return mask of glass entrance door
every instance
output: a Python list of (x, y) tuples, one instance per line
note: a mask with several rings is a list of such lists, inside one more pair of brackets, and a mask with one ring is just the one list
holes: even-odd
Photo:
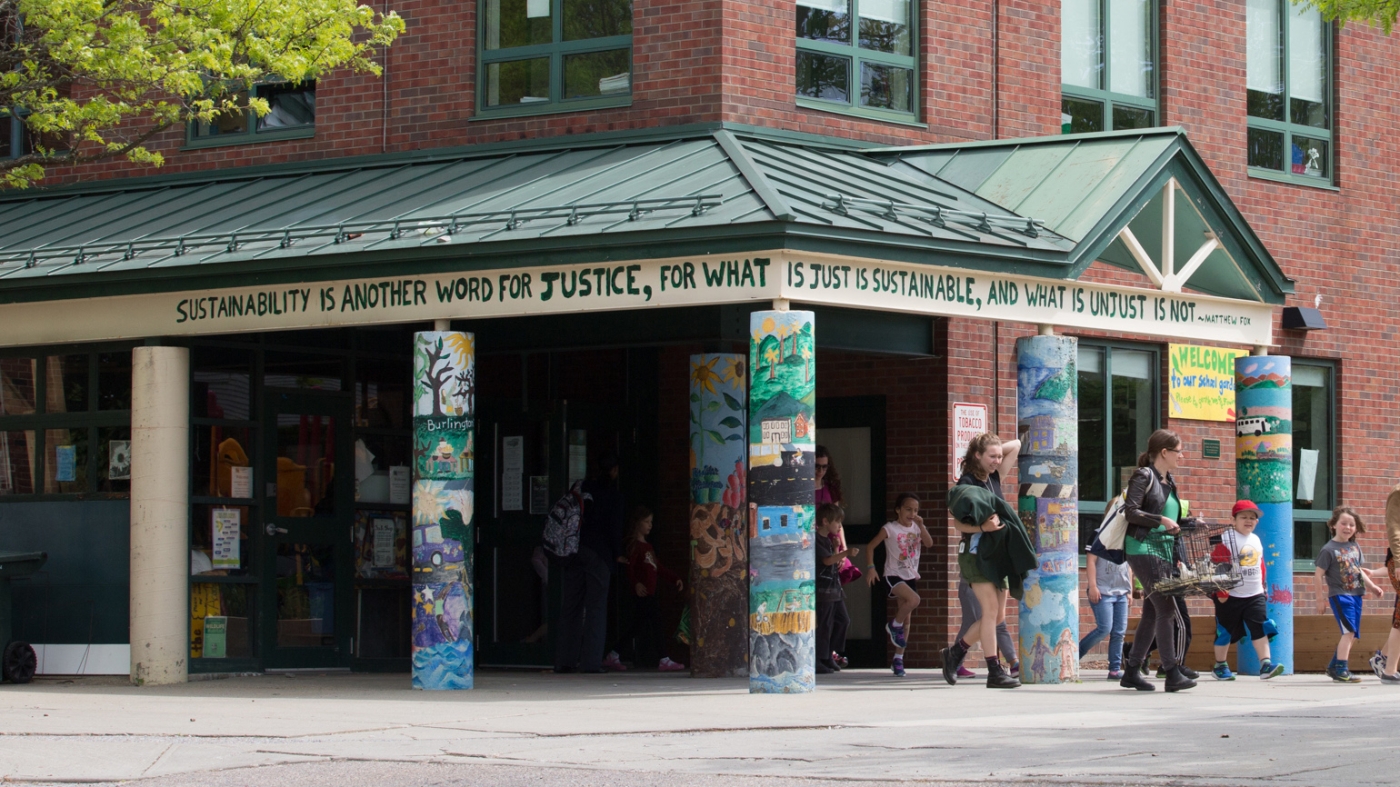
[(262, 629), (264, 664), (269, 668), (317, 668), (349, 666), (350, 648), (353, 504), (351, 425), (351, 400), (346, 395), (272, 390), (266, 394), (264, 479), (269, 479), (266, 488), (263, 588)]

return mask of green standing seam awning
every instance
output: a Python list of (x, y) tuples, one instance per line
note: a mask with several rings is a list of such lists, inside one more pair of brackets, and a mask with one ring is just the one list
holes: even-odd
[(780, 248), (1062, 279), (1076, 279), (1095, 259), (1136, 271), (1139, 266), (1119, 236), (1126, 225), (1148, 249), (1160, 244), (1163, 185), (1175, 180), (1190, 207), (1177, 209), (1178, 255), (1190, 255), (1208, 230), (1220, 238), (1220, 246), (1189, 281), (1191, 290), (1266, 303), (1280, 303), (1292, 286), (1177, 128), (952, 145), (857, 149), (851, 143), (726, 125), (707, 125), (275, 166), (118, 180), (0, 194), (0, 303), (348, 278), (369, 271), (404, 275), (529, 265), (628, 260)]

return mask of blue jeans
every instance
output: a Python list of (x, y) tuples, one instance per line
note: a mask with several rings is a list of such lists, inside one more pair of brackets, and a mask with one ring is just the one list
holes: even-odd
[(1129, 595), (1112, 596), (1102, 595), (1100, 601), (1092, 606), (1097, 626), (1080, 641), (1079, 650), (1081, 657), (1106, 637), (1109, 637), (1109, 670), (1114, 671), (1121, 669), (1122, 652), (1128, 618)]

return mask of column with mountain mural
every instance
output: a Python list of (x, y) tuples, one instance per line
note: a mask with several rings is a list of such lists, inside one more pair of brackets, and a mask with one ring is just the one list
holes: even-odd
[(473, 621), (474, 404), (475, 394), (474, 335), (467, 332), (416, 332), (413, 353), (413, 422), (414, 426), (412, 520), (412, 686), (418, 689), (470, 689), (474, 678)]
[(748, 674), (749, 627), (745, 625), (749, 595), (746, 473), (747, 361), (743, 354), (710, 354), (690, 356), (690, 442), (691, 492), (690, 520), (692, 612), (691, 619), (691, 672), (695, 677), (741, 677)]
[[(1267, 613), (1278, 632), (1270, 644), (1271, 658), (1292, 673), (1294, 664), (1293, 587), (1294, 531), (1292, 511), (1293, 475), (1291, 358), (1282, 356), (1243, 356), (1236, 359), (1236, 469), (1237, 499), (1252, 500), (1263, 511), (1256, 531), (1264, 550)], [(1259, 661), (1248, 638), (1238, 646), (1239, 668), (1243, 674), (1258, 674)]]
[(760, 311), (751, 314), (749, 419), (747, 425), (749, 449), (748, 487), (750, 506), (749, 537), (750, 586), (749, 609), (750, 693), (799, 693), (812, 691), (815, 685), (815, 547), (814, 543), (815, 355), (814, 313), (801, 311)]
[(1022, 441), (1018, 464), (1018, 513), (1037, 551), (1037, 568), (1026, 578), (1020, 606), (1019, 633), (1021, 681), (1032, 684), (1077, 682), (1078, 678), (1079, 611), (1078, 536), (1078, 411), (1077, 340), (1071, 336), (1041, 335), (1017, 339), (1017, 403), (1018, 433)]

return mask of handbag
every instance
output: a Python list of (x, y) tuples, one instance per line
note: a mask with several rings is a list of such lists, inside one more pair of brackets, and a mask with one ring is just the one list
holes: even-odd
[(863, 572), (848, 559), (843, 559), (839, 572), (840, 581), (843, 586), (863, 577)]
[(1092, 543), (1086, 549), (1086, 553), (1119, 565), (1123, 564), (1126, 560), (1124, 545), (1127, 527), (1126, 506), (1126, 491), (1116, 497), (1105, 513), (1104, 517)]

